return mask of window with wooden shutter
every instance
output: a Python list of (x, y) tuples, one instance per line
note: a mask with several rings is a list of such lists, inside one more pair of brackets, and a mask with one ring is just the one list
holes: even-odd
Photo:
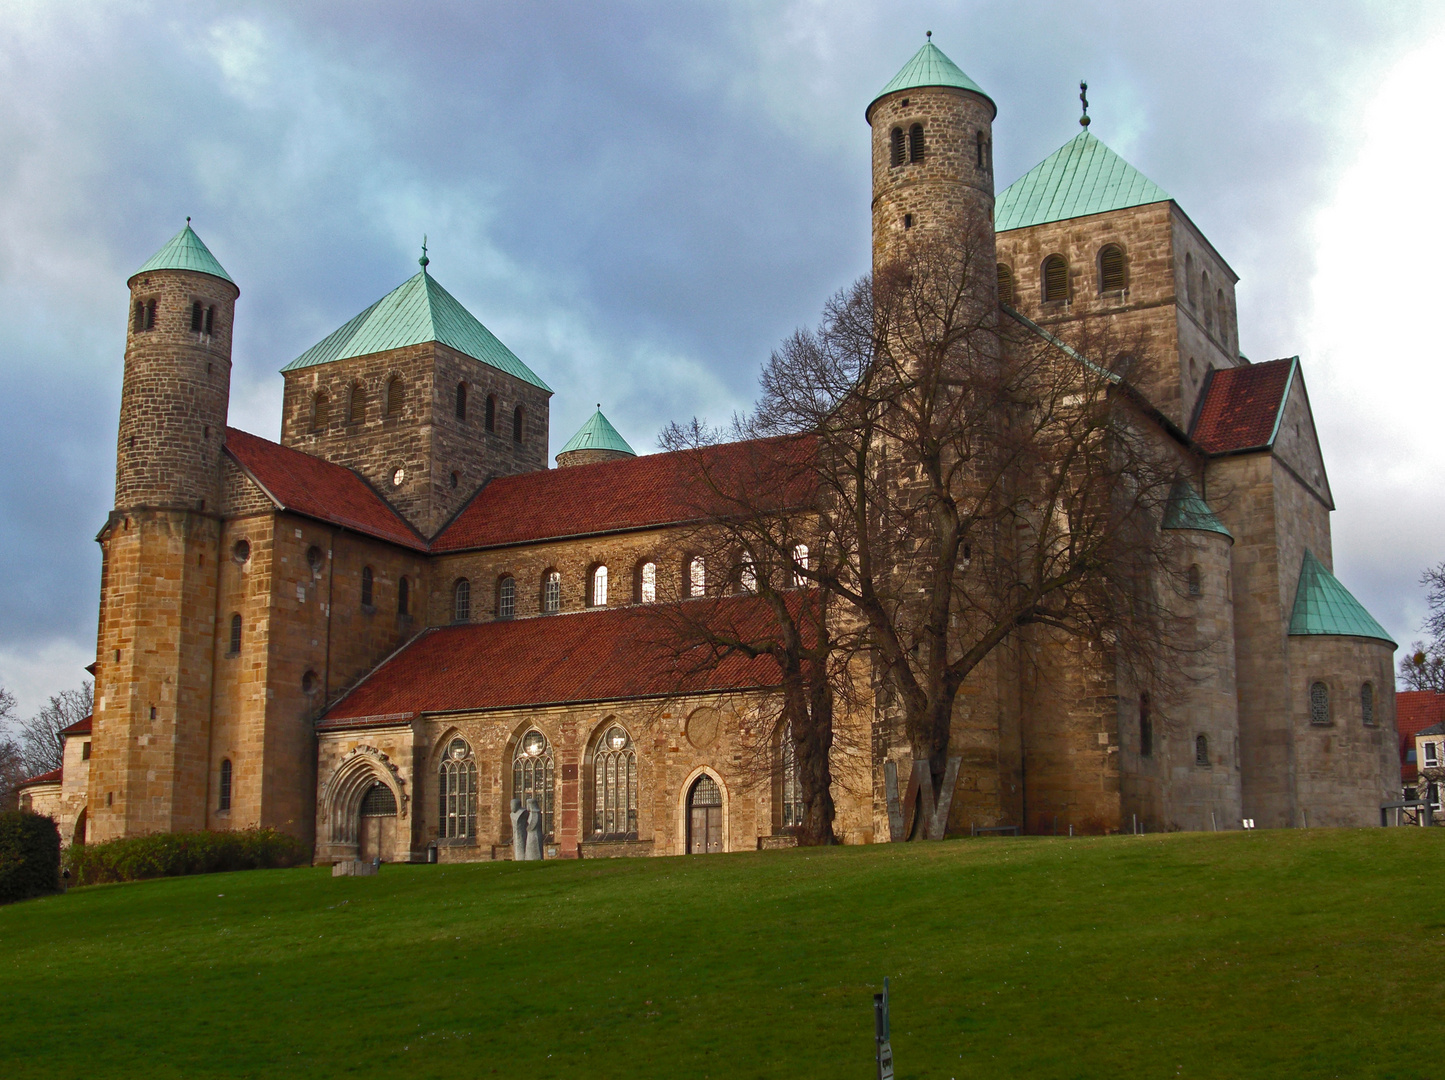
[(1120, 291), (1126, 287), (1126, 270), (1124, 254), (1120, 246), (1110, 244), (1101, 249), (1099, 260), (1099, 288), (1101, 293)]
[(386, 409), (387, 415), (393, 417), (400, 415), (402, 409), (404, 394), (403, 382), (398, 378), (394, 378), (389, 381), (387, 388)]
[(915, 163), (922, 162), (925, 155), (925, 147), (924, 130), (922, 124), (913, 124), (909, 132), (909, 161)]
[(903, 165), (905, 158), (905, 138), (903, 130), (899, 127), (894, 127), (890, 136), (890, 165), (895, 166)]
[(1068, 264), (1061, 255), (1051, 255), (1044, 261), (1042, 277), (1043, 283), (1042, 297), (1044, 301), (1060, 301), (1068, 299)]
[(329, 397), (323, 392), (318, 392), (313, 400), (311, 426), (313, 432), (324, 431), (329, 421)]
[(365, 419), (366, 404), (364, 388), (359, 383), (352, 386), (349, 396), (347, 419), (349, 423), (362, 423)]
[(467, 386), (464, 382), (458, 384), (456, 389), (455, 406), (455, 418), (459, 421), (465, 421), (467, 409)]
[(203, 330), (204, 320), (204, 306), (198, 302), (193, 302), (191, 312), (191, 331), (198, 333)]
[(1014, 306), (1014, 281), (1011, 268), (1001, 262), (997, 267), (998, 294), (1000, 303), (1010, 306)]

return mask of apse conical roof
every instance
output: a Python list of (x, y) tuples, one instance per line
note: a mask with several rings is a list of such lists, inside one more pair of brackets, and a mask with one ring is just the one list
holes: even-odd
[(1168, 200), (1172, 197), (1085, 129), (997, 196), (995, 207), (995, 228), (999, 232)]
[(988, 99), (997, 114), (996, 105), (987, 93), (938, 48), (929, 39), (875, 97), (865, 111), (865, 118), (875, 102), (883, 97), (900, 90), (928, 87), (955, 87), (975, 92)]
[(1218, 519), (1205, 501), (1186, 480), (1179, 480), (1172, 487), (1161, 525), (1165, 530), (1192, 530), (1213, 532), (1232, 539), (1232, 534)]
[(188, 219), (187, 224), (133, 274), (132, 278), (144, 272), (163, 270), (182, 270), (208, 274), (217, 277), (234, 285), (233, 281), (191, 227)]
[(1305, 550), (1288, 633), (1292, 636), (1349, 636), (1378, 639), (1396, 645), (1383, 628), (1331, 573), (1322, 566), (1309, 550)]
[(599, 407), (558, 453), (558, 455), (579, 450), (607, 450), (625, 453), (635, 457), (636, 453), (602, 413)]

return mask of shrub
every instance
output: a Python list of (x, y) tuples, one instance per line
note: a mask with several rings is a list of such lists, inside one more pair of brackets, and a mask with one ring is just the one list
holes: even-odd
[(0, 904), (59, 891), (60, 843), (58, 829), (51, 818), (31, 812), (15, 810), (0, 813)]
[(67, 863), (76, 886), (195, 874), (296, 866), (310, 861), (310, 848), (294, 837), (270, 828), (230, 831), (201, 831), (150, 834), (88, 845), (74, 845), (67, 851)]

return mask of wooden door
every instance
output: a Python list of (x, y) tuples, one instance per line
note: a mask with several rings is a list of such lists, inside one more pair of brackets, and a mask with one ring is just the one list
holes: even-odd
[(689, 854), (717, 853), (723, 851), (723, 809), (720, 789), (711, 777), (704, 775), (697, 780), (689, 794), (687, 850)]

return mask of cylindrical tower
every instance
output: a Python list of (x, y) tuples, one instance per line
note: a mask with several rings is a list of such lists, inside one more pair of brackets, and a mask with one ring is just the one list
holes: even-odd
[(976, 260), (992, 274), (994, 266), (993, 214), (994, 198), (991, 127), (997, 108), (981, 88), (930, 42), (931, 38), (869, 105), (864, 115), (872, 128), (872, 228), (874, 273), (901, 257), (909, 242), (938, 233), (977, 246)]
[(129, 279), (130, 297), (117, 456), (116, 508), (173, 507), (194, 510), (216, 509), (221, 457), (228, 408), (233, 312), (239, 289), (190, 226), (186, 226)]

